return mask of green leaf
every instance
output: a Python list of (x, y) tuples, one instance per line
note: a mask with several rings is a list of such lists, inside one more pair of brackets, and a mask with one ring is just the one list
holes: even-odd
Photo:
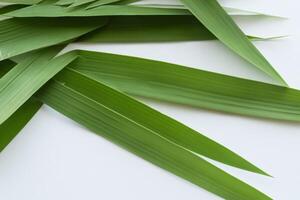
[(3, 123), (0, 126), (0, 153), (13, 139), (24, 127), (30, 120), (39, 109), (41, 107), (42, 103), (32, 98), (30, 98), (27, 102), (20, 107), (14, 114)]
[(5, 61), (0, 61), (0, 81), (2, 77), (2, 76), (6, 74), (11, 68), (15, 66), (15, 63), (13, 61), (9, 60), (3, 60)]
[[(237, 15), (238, 16), (242, 16), (244, 15), (249, 16), (253, 15), (254, 16), (265, 16), (275, 18), (279, 18), (283, 19), (286, 17), (283, 17), (275, 15), (263, 13), (255, 11), (248, 10), (236, 8), (224, 6), (221, 7), (230, 15), (233, 16)], [(143, 3), (141, 4), (134, 4), (135, 6), (144, 7), (163, 8), (183, 9), (189, 9), (184, 6), (185, 5), (179, 4), (168, 4), (162, 3), (164, 4), (157, 4)]]
[[(0, 126), (0, 153), (12, 140), (23, 128), (27, 123), (39, 109), (42, 103), (38, 101), (32, 98), (31, 98), (23, 105), (8, 119), (2, 124)], [(15, 64), (14, 62), (7, 60), (0, 62), (0, 78), (12, 68)]]
[[(80, 39), (80, 41), (87, 42), (155, 42), (178, 41), (186, 41), (209, 40), (214, 40), (217, 38), (209, 31), (193, 16), (142, 16), (138, 17), (132, 16), (117, 16), (115, 17), (110, 17), (109, 22), (103, 28), (99, 29), (87, 34)], [(251, 39), (269, 39), (252, 36), (247, 36)]]
[[(159, 113), (142, 104), (121, 95), (117, 100), (123, 102), (124, 106), (119, 105), (115, 110), (142, 125), (148, 129), (153, 129), (154, 130), (163, 137), (189, 150), (226, 164), (241, 168), (246, 170), (267, 175), (267, 174), (239, 156), (222, 146), (216, 143), (204, 136), (174, 121), (167, 117), (164, 117)], [(1, 79), (0, 86), (0, 96), (3, 96), (0, 105), (8, 105), (0, 113), (3, 118), (2, 121), (6, 120), (17, 109), (31, 96), (48, 80), (61, 69), (76, 58), (75, 52), (63, 55), (57, 58), (52, 59), (55, 49), (51, 50), (46, 49), (43, 54), (39, 52), (30, 56), (27, 60), (23, 61), (11, 70)], [(109, 100), (110, 96), (108, 94), (107, 97), (103, 97), (102, 101), (105, 103), (110, 103), (105, 101)], [(156, 121), (150, 119), (159, 117), (165, 120)], [(79, 60), (83, 59), (80, 55)], [(68, 66), (72, 67), (74, 65), (71, 64)], [(134, 111), (130, 110), (134, 107)]]
[(5, 14), (5, 16), (16, 17), (73, 17), (102, 16), (111, 16), (134, 15), (132, 16), (141, 15), (190, 15), (190, 12), (186, 10), (180, 9), (153, 8), (149, 7), (128, 6), (126, 5), (104, 5), (93, 9), (89, 9), (74, 7), (71, 8), (48, 4), (39, 4), (37, 5), (30, 6), (22, 9), (16, 10)]
[(41, 87), (57, 73), (64, 67), (77, 57), (72, 53), (67, 54), (56, 58), (52, 58), (58, 53), (58, 48), (54, 48), (50, 49), (47, 49), (40, 52), (35, 52), (30, 55), (24, 60), (3, 76), (0, 80), (0, 121), (0, 125), (6, 120), (21, 106)]
[(104, 25), (107, 21), (103, 18), (91, 19), (80, 19), (76, 18), (68, 19), (46, 19), (35, 18), (31, 19), (11, 19), (0, 21), (0, 61), (23, 53), (37, 49), (54, 45), (76, 38)]
[(55, 5), (59, 5), (63, 6), (70, 5), (73, 3), (74, 3), (75, 0), (60, 0), (56, 2), (55, 1)]
[(180, 0), (199, 20), (209, 30), (221, 41), (231, 49), (243, 58), (251, 63), (274, 79), (280, 82), (281, 84), (286, 85), (285, 81), (282, 78), (275, 70), (271, 65), (256, 48), (247, 38), (227, 13), (223, 9), (216, 0)]
[[(267, 174), (250, 163), (236, 154), (222, 146), (214, 142), (208, 138), (190, 129), (167, 117), (163, 116), (159, 113), (148, 107), (129, 98), (122, 97), (122, 95), (116, 96), (112, 96), (106, 93), (106, 96), (102, 96), (102, 102), (117, 112), (141, 125), (150, 130), (152, 130), (163, 137), (187, 149), (196, 153), (210, 158), (226, 164), (240, 168), (246, 170), (267, 175)], [(79, 81), (78, 84), (82, 84)], [(107, 104), (111, 103), (111, 105)]]
[(93, 3), (87, 6), (87, 9), (90, 9), (96, 7), (102, 6), (108, 4), (119, 2), (122, 0), (98, 0)]
[(90, 3), (94, 2), (96, 0), (76, 0), (73, 2), (74, 3), (69, 6), (70, 8), (79, 6)]
[(43, 0), (1, 0), (1, 2), (13, 4), (20, 4), (29, 5), (36, 4), (42, 1)]
[[(58, 111), (91, 130), (130, 151), (146, 160), (183, 178), (207, 190), (227, 199), (238, 200), (266, 200), (270, 198), (257, 190), (219, 169), (183, 147), (170, 140), (171, 136), (175, 138), (179, 135), (184, 138), (186, 133), (188, 135), (192, 131), (183, 125), (167, 117), (123, 94), (70, 69), (65, 69), (48, 84), (38, 94), (38, 98)], [(202, 147), (204, 151), (209, 149), (216, 153), (217, 151), (215, 144), (207, 146), (204, 142), (197, 145)]]
[[(84, 7), (68, 7), (62, 6), (46, 3), (41, 4), (33, 5), (10, 12), (5, 14), (5, 16), (14, 17), (72, 17), (105, 16), (135, 16), (164, 15), (191, 15), (191, 13), (186, 9), (182, 7), (160, 6), (149, 6), (145, 5), (141, 6), (133, 5), (111, 5), (102, 5), (91, 9), (87, 9)], [(260, 13), (256, 13), (240, 10), (237, 14), (237, 9), (228, 8), (229, 14), (236, 15), (265, 15)]]
[(167, 63), (126, 56), (94, 52), (80, 51), (80, 59), (72, 63), (73, 68), (95, 79), (127, 93), (134, 95), (147, 97), (186, 105), (226, 112), (258, 117), (283, 120), (300, 121), (300, 91), (293, 89), (229, 76)]

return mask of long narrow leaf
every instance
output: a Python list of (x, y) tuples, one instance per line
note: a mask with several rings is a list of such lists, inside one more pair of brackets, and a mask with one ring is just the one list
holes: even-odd
[[(211, 32), (206, 29), (197, 19), (192, 16), (139, 16), (141, 17), (130, 16), (110, 17), (110, 19), (106, 26), (90, 33), (81, 38), (80, 41), (87, 42), (152, 42), (181, 41), (187, 41), (210, 40), (215, 40), (216, 38)], [(249, 39), (269, 39), (252, 36), (248, 36)]]
[(36, 18), (32, 19), (11, 19), (0, 21), (0, 61), (26, 52), (61, 43), (78, 37), (104, 25), (106, 23), (106, 19), (99, 18), (91, 20), (81, 19), (76, 18), (68, 19), (43, 19)]
[(243, 79), (200, 70), (185, 67), (173, 64), (125, 56), (94, 52), (80, 51), (80, 59), (73, 63), (73, 67), (93, 78), (120, 90), (133, 95), (148, 97), (187, 105), (227, 112), (251, 116), (260, 117), (283, 120), (300, 121), (300, 91), (284, 87)]
[(264, 57), (248, 39), (235, 23), (232, 19), (223, 9), (216, 0), (181, 0), (186, 7), (198, 18), (201, 23), (205, 26), (221, 41), (238, 54), (245, 59), (264, 72), (270, 76), (274, 79), (285, 85), (286, 85), (285, 81), (281, 77)]
[(87, 9), (90, 9), (96, 7), (102, 6), (108, 4), (115, 3), (120, 1), (122, 0), (99, 0), (95, 1), (96, 2), (90, 4), (90, 5), (87, 6)]
[(61, 56), (56, 58), (52, 58), (58, 53), (57, 48), (47, 49), (43, 51), (33, 53), (7, 73), (4, 77), (0, 79), (0, 109), (0, 125), (6, 120), (21, 106), (41, 87), (57, 73), (64, 67), (77, 57), (72, 53)]
[[(122, 95), (117, 98), (113, 97), (112, 99), (116, 99), (125, 105), (113, 108), (117, 111), (150, 130), (154, 130), (158, 134), (167, 139), (185, 148), (198, 154), (206, 156), (217, 161), (257, 173), (266, 174), (262, 171), (241, 157), (222, 146), (216, 143), (204, 136), (166, 117), (142, 104), (128, 98), (122, 97)], [(22, 86), (18, 85), (18, 80), (14, 80), (12, 74), (16, 77), (21, 76), (26, 77), (26, 73), (24, 73), (25, 67), (24, 62), (20, 62), (23, 64), (22, 68), (18, 65), (5, 76), (4, 84), (10, 85), (6, 90), (6, 92), (12, 92), (12, 86), (14, 86), (16, 93)], [(70, 56), (68, 54), (61, 56), (67, 58), (61, 59), (55, 62), (50, 60), (49, 68), (46, 73), (44, 71), (45, 80), (53, 75), (49, 73), (53, 65), (60, 66), (59, 69), (65, 65), (64, 63)], [(35, 79), (30, 80), (26, 79), (28, 87), (24, 87), (23, 86), (24, 91), (31, 91), (27, 88), (31, 86), (34, 90), (42, 85), (42, 81), (37, 83)], [(30, 72), (34, 75), (38, 74), (34, 70), (39, 65), (34, 56), (32, 56), (33, 64), (30, 64), (27, 68), (31, 67)], [(25, 97), (18, 97), (18, 99), (11, 99), (10, 104), (19, 103), (21, 104), (32, 93), (28, 94), (25, 93)], [(103, 103), (112, 103), (108, 94), (107, 96), (102, 99)], [(41, 63), (41, 70), (45, 70), (43, 64), (44, 58)], [(8, 112), (4, 108), (3, 113)], [(152, 120), (160, 117), (160, 120)], [(20, 71), (23, 73), (16, 73), (16, 71)], [(13, 83), (8, 82), (12, 79)], [(50, 52), (51, 55), (54, 52)], [(82, 84), (79, 81), (78, 84)], [(16, 94), (10, 95), (15, 96)]]
[[(29, 100), (22, 106), (8, 119), (2, 124), (0, 126), (0, 153), (23, 128), (27, 123), (39, 109), (42, 103), (32, 98)], [(14, 62), (7, 60), (0, 62), (0, 81), (2, 76), (10, 70), (15, 64)]]
[(73, 17), (102, 16), (111, 16), (134, 15), (132, 16), (140, 15), (144, 16), (151, 15), (190, 15), (189, 11), (181, 9), (155, 8), (147, 7), (130, 6), (122, 5), (104, 5), (93, 9), (77, 8), (71, 8), (53, 5), (51, 4), (38, 4), (40, 5), (35, 5), (27, 7), (7, 13), (5, 16), (16, 17)]
[[(184, 130), (179, 123), (167, 118), (161, 114), (157, 113), (155, 117), (147, 119), (152, 126), (147, 126), (136, 118), (132, 117), (133, 113), (137, 114), (143, 111), (141, 104), (119, 92), (68, 69), (66, 69), (54, 78), (57, 81), (52, 81), (43, 89), (39, 93), (38, 97), (45, 103), (67, 116), (98, 134), (106, 138), (139, 156), (207, 190), (227, 199), (238, 200), (266, 200), (270, 198), (248, 185), (233, 177), (204, 160), (166, 138), (162, 137), (159, 130), (155, 129), (157, 122), (162, 129), (168, 132), (172, 128), (176, 131), (169, 134), (180, 134)], [(119, 109), (120, 106), (127, 109), (126, 114)], [(151, 115), (152, 109), (148, 108), (146, 113)], [(140, 115), (143, 118), (148, 115)]]
[[(62, 6), (46, 3), (41, 4), (33, 5), (10, 12), (5, 14), (6, 16), (13, 17), (73, 17), (104, 16), (133, 16), (166, 15), (192, 15), (188, 10), (181, 7), (161, 6), (150, 6), (142, 5), (144, 6), (122, 5), (111, 5), (113, 4), (105, 5), (101, 5), (97, 7), (89, 9), (86, 9), (90, 6), (84, 7), (68, 7)], [(252, 12), (229, 8), (225, 8), (230, 15), (264, 15), (266, 14)]]
[(0, 153), (13, 139), (24, 127), (30, 120), (39, 109), (41, 107), (42, 103), (32, 98), (31, 98), (23, 105), (9, 118), (2, 124), (0, 126)]
[(13, 4), (20, 4), (29, 5), (36, 4), (42, 1), (43, 0), (1, 0), (1, 2), (3, 2)]

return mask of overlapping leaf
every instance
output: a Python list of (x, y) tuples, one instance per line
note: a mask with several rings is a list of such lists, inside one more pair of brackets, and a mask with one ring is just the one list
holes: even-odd
[[(145, 6), (121, 5), (116, 4), (114, 5), (111, 4), (107, 5), (101, 5), (97, 7), (82, 6), (74, 7), (69, 7), (46, 3), (41, 4), (33, 5), (10, 12), (5, 14), (6, 16), (15, 17), (80, 17), (103, 16), (146, 16), (153, 15), (157, 16), (172, 15), (192, 15), (188, 10), (181, 7), (161, 6), (151, 6), (143, 5)], [(237, 12), (238, 9), (224, 8), (228, 10), (228, 14), (235, 15), (265, 15), (263, 14), (240, 10)]]
[(180, 66), (178, 65), (132, 57), (102, 53), (81, 51), (80, 58), (72, 64), (75, 69), (93, 78), (120, 90), (133, 95), (148, 97), (197, 107), (252, 116), (283, 120), (300, 121), (300, 91), (294, 89), (248, 80), (224, 75)]
[[(189, 150), (224, 163), (230, 165), (254, 172), (264, 174), (264, 172), (234, 153), (204, 136), (157, 112), (144, 105), (122, 95), (118, 97), (111, 97), (108, 93), (107, 96), (102, 98), (103, 103), (105, 103), (110, 106), (118, 106), (113, 108), (119, 113), (125, 116), (136, 123), (141, 125), (146, 128), (155, 132), (165, 138)], [(23, 61), (7, 73), (1, 80), (0, 95), (4, 97), (0, 102), (0, 106), (5, 105), (9, 105), (0, 111), (1, 123), (7, 119), (47, 81), (68, 64), (76, 58), (75, 52), (69, 53), (53, 59), (52, 56), (57, 52), (54, 50), (45, 49), (46, 53), (39, 53), (29, 56), (28, 61)], [(32, 75), (34, 78), (29, 79)], [(48, 65), (44, 63), (48, 61)], [(81, 84), (79, 80), (77, 84)], [(108, 103), (116, 103), (111, 105)]]
[[(67, 69), (58, 74), (38, 95), (41, 100), (78, 122), (84, 125), (88, 128), (122, 146), (145, 159), (186, 179), (214, 193), (223, 197), (230, 198), (248, 199), (252, 198), (265, 199), (270, 199), (260, 192), (217, 168), (193, 153), (200, 154), (225, 163), (259, 173), (263, 172), (240, 157), (227, 149), (179, 123), (119, 92), (114, 90), (71, 69)], [(35, 101), (29, 100), (2, 125), (7, 131), (8, 127), (7, 124), (11, 126), (15, 119), (19, 119), (20, 129), (26, 123), (39, 108), (40, 103)], [(72, 54), (66, 54), (53, 60), (57, 62), (50, 61), (51, 66), (64, 66), (66, 62)], [(3, 135), (2, 147), (5, 147), (8, 143), (15, 135), (16, 131)], [(54, 50), (46, 49), (46, 55), (39, 59), (51, 59)], [(37, 88), (36, 81), (29, 81), (27, 85)], [(15, 70), (20, 70), (19, 64), (7, 73), (5, 77)], [(34, 68), (37, 64), (35, 56), (30, 56), (36, 62), (30, 68)], [(29, 91), (29, 87), (25, 87), (25, 91)], [(159, 152), (160, 157), (154, 152)], [(19, 100), (13, 99), (13, 102)]]
[(29, 5), (36, 4), (42, 1), (43, 0), (1, 0), (1, 2), (2, 2), (10, 4), (20, 4)]
[[(107, 25), (102, 28), (92, 32), (84, 36), (80, 41), (87, 42), (108, 42), (112, 43), (125, 42), (152, 42), (181, 41), (213, 40), (217, 38), (201, 24), (197, 19), (192, 16), (142, 16), (138, 17), (132, 16), (117, 16), (115, 17), (111, 17)], [(251, 39), (268, 39), (252, 36), (247, 36)]]
[[(247, 115), (287, 120), (300, 121), (299, 91), (287, 88), (213, 73), (161, 62), (109, 54), (79, 51), (78, 56), (74, 52), (57, 57), (58, 48), (51, 48), (25, 55), (24, 59), (0, 79), (0, 151), (4, 148), (31, 118), (42, 104), (32, 97), (48, 80), (53, 79), (37, 93), (36, 97), (60, 112), (93, 131), (141, 157), (199, 186), (224, 198), (238, 200), (271, 199), (254, 188), (231, 176), (202, 159), (200, 155), (243, 169), (258, 173), (265, 174), (263, 171), (221, 145), (122, 93), (148, 97), (188, 105)], [(219, 39), (242, 57), (275, 79), (284, 84), (285, 82), (255, 47), (251, 44), (247, 38), (215, 0), (181, 0), (190, 11), (181, 6), (161, 5), (126, 5), (132, 1), (106, 0), (73, 0), (47, 1), (42, 2), (34, 0), (5, 0), (14, 3), (18, 3), (17, 7), (8, 7), (0, 11), (2, 17), (13, 17), (13, 19), (0, 21), (0, 61), (26, 52), (66, 42), (86, 34), (106, 24), (106, 19), (92, 16), (117, 16), (103, 29), (82, 37), (81, 41), (115, 42), (197, 40)], [(70, 18), (30, 18), (32, 17), (74, 17)], [(238, 14), (236, 10), (227, 9), (230, 14)], [(203, 25), (191, 17), (192, 12)], [(52, 79), (52, 77), (68, 65), (69, 66)], [(167, 37), (170, 32), (175, 35)]]
[[(205, 161), (188, 150), (161, 135), (161, 130), (166, 131), (162, 134), (173, 134), (175, 138), (177, 134), (183, 134), (184, 129), (182, 125), (149, 108), (146, 109), (145, 106), (123, 94), (70, 69), (66, 69), (57, 76), (44, 88), (38, 93), (38, 98), (55, 109), (98, 134), (106, 138), (150, 162), (159, 166), (207, 190), (227, 199), (244, 200), (251, 200), (256, 199), (261, 200), (270, 199), (270, 198), (248, 185), (240, 181)], [(148, 115), (142, 115), (141, 112), (147, 112), (147, 114), (152, 115), (156, 112), (155, 117), (147, 118)], [(144, 122), (134, 116), (136, 114), (145, 119)], [(172, 128), (175, 132), (169, 132)], [(207, 147), (201, 146), (205, 149)]]
[(216, 0), (181, 0), (183, 3), (199, 20), (209, 30), (221, 41), (238, 54), (245, 59), (270, 76), (274, 79), (278, 81), (282, 84), (286, 85), (285, 81), (282, 78), (265, 58), (247, 38), (244, 34), (235, 23), (232, 19), (223, 9)]
[(32, 98), (25, 103), (9, 118), (3, 123), (0, 126), (0, 153), (13, 139), (24, 127), (39, 109), (41, 107), (42, 103)]
[(94, 2), (87, 6), (87, 10), (88, 9), (101, 6), (108, 4), (119, 2), (122, 0), (98, 0)]
[(74, 54), (70, 53), (56, 58), (52, 58), (58, 53), (57, 47), (52, 49), (47, 49), (43, 51), (33, 53), (27, 56), (27, 58), (17, 65), (0, 79), (0, 109), (0, 125), (5, 121), (20, 107), (42, 86), (64, 67), (76, 58)]
[(41, 19), (37, 18), (31, 19), (14, 19), (16, 18), (0, 21), (0, 61), (26, 52), (61, 43), (78, 37), (98, 28), (102, 26), (106, 23), (106, 19), (102, 18), (92, 19), (89, 20), (85, 19), (71, 18), (73, 19)]
[[(29, 100), (23, 105), (8, 119), (2, 124), (0, 126), (0, 152), (4, 149), (19, 132), (27, 123), (38, 110), (42, 103), (32, 98)], [(10, 61), (3, 61), (1, 62), (0, 63), (0, 79), (1, 81), (1, 77), (15, 65), (16, 64)]]

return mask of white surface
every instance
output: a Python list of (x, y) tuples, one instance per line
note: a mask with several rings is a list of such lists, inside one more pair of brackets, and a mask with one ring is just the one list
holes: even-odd
[[(192, 200), (214, 200), (219, 198), (187, 182), (140, 159), (86, 130), (48, 107), (44, 106), (41, 110), (28, 125), (0, 155), (0, 200), (81, 200), (85, 199), (92, 200), (104, 199), (109, 200), (140, 200), (166, 199), (179, 200), (185, 199)], [(296, 200), (300, 199), (299, 187), (300, 183), (300, 163), (299, 159), (300, 145), (300, 124), (263, 120), (183, 107), (169, 104), (156, 103), (144, 100), (148, 104), (169, 115), (228, 147), (243, 156), (274, 176), (274, 178), (265, 177), (218, 164), (217, 165), (268, 194), (275, 199), (284, 200)], [(275, 0), (271, 2), (267, 0), (253, 0), (249, 1), (239, 0), (221, 1), (226, 5), (278, 14), (290, 17), (290, 21), (284, 20), (278, 21), (260, 19), (256, 22), (245, 18), (236, 19), (247, 33), (274, 34), (288, 34), (293, 36), (287, 39), (264, 42), (255, 42), (256, 45), (284, 77), (291, 86), (300, 88), (299, 52), (296, 46), (300, 47), (299, 26), (300, 16), (299, 11), (300, 5), (298, 0)], [(124, 45), (98, 45), (76, 44), (69, 48), (80, 48), (139, 56), (172, 62), (219, 72), (266, 81), (270, 80), (217, 42), (181, 42), (183, 43)]]

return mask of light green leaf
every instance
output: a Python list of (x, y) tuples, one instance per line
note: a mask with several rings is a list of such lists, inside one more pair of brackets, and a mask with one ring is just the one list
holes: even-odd
[(69, 6), (70, 8), (80, 6), (85, 4), (89, 4), (97, 0), (76, 0), (73, 2), (74, 3)]
[(56, 2), (55, 1), (55, 5), (59, 5), (63, 6), (70, 5), (73, 3), (74, 3), (75, 0), (60, 0)]
[(20, 4), (29, 5), (36, 4), (42, 1), (43, 0), (1, 0), (1, 2), (12, 4)]
[(108, 4), (119, 2), (122, 0), (98, 0), (93, 3), (87, 6), (87, 9), (90, 9), (96, 7), (102, 6)]
[(104, 25), (106, 23), (106, 19), (102, 18), (92, 19), (80, 19), (76, 18), (68, 19), (48, 19), (33, 18), (29, 19), (11, 19), (0, 21), (0, 61), (26, 52), (45, 47), (51, 46), (57, 44), (76, 38)]
[(74, 17), (79, 16), (77, 17), (98, 16), (111, 16), (134, 15), (132, 16), (141, 15), (190, 15), (190, 12), (186, 10), (180, 9), (153, 8), (149, 7), (128, 6), (126, 5), (104, 5), (96, 8), (90, 9), (81, 8), (73, 7), (71, 8), (48, 4), (38, 4), (40, 5), (35, 5), (27, 7), (7, 13), (5, 16), (16, 17)]
[(167, 63), (125, 56), (102, 53), (81, 51), (79, 59), (71, 64), (73, 68), (95, 79), (127, 93), (134, 95), (141, 96), (203, 108), (245, 115), (259, 117), (283, 120), (300, 121), (300, 91), (284, 87), (229, 76)]
[(40, 52), (35, 52), (27, 56), (27, 58), (17, 65), (0, 79), (0, 109), (0, 125), (6, 120), (21, 106), (41, 87), (57, 73), (64, 67), (77, 57), (72, 53), (67, 54), (56, 58), (52, 58), (58, 53), (57, 47), (52, 49), (47, 49)]
[[(183, 125), (151, 109), (129, 97), (100, 83), (86, 77), (81, 74), (69, 69), (65, 69), (48, 84), (38, 94), (38, 98), (53, 108), (98, 134), (108, 139), (148, 161), (177, 175), (207, 190), (227, 199), (238, 200), (266, 200), (271, 199), (257, 190), (235, 178), (214, 166), (183, 147), (173, 142), (170, 138), (179, 136), (184, 137), (192, 131)], [(216, 145), (209, 146), (204, 143), (197, 144), (205, 151), (212, 150), (216, 153)]]
[[(164, 15), (192, 15), (187, 9), (183, 9), (183, 7), (157, 6), (156, 7), (144, 5), (143, 6), (127, 5), (102, 5), (91, 9), (87, 9), (84, 7), (68, 7), (62, 6), (46, 3), (39, 4), (30, 6), (13, 11), (5, 14), (5, 16), (14, 17), (72, 17), (105, 16), (135, 16)], [(228, 9), (228, 14), (237, 15), (265, 15), (260, 13), (256, 13), (240, 10), (237, 14), (237, 9)]]
[(267, 74), (274, 79), (280, 82), (281, 84), (286, 85), (285, 81), (282, 78), (271, 65), (264, 57), (248, 39), (231, 18), (223, 9), (216, 0), (180, 0), (199, 20), (209, 30), (221, 41), (231, 49), (239, 55)]
[[(39, 109), (42, 104), (42, 103), (32, 98), (31, 98), (23, 105), (8, 119), (2, 124), (0, 126), (0, 153), (13, 139), (23, 128), (27, 123)], [(12, 68), (15, 64), (14, 62), (7, 60), (0, 62), (0, 80), (3, 75)]]

